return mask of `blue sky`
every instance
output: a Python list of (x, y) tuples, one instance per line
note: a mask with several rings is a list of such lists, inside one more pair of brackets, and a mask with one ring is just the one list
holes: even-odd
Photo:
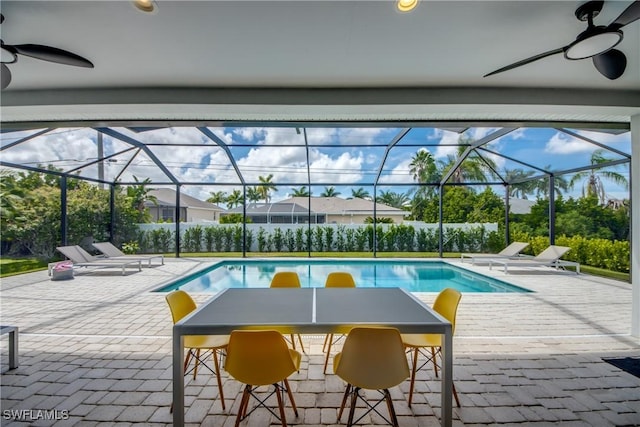
[[(335, 185), (342, 197), (350, 196), (353, 188), (364, 187), (372, 194), (374, 180), (380, 172), (379, 190), (407, 191), (413, 181), (409, 165), (417, 150), (427, 148), (438, 161), (456, 153), (456, 145), (461, 135), (455, 132), (434, 128), (413, 128), (386, 154), (386, 147), (403, 128), (315, 128), (299, 129), (283, 127), (233, 128), (208, 128), (211, 133), (228, 147), (247, 183), (258, 183), (259, 177), (271, 174), (278, 189), (272, 196), (273, 200), (286, 198), (293, 188), (307, 182), (307, 149), (304, 145), (304, 134), (306, 130), (311, 181), (323, 184), (312, 187), (313, 195), (319, 195), (326, 185)], [(115, 128), (116, 132), (149, 145), (150, 155), (110, 136), (104, 136), (104, 155), (112, 157), (105, 167), (105, 178), (110, 181), (118, 177), (124, 182), (132, 182), (134, 175), (140, 178), (149, 177), (156, 183), (170, 181), (154, 162), (154, 157), (160, 160), (175, 177), (184, 182), (204, 182), (215, 186), (184, 186), (182, 190), (200, 199), (206, 199), (211, 191), (231, 191), (239, 187), (240, 182), (224, 150), (197, 128), (163, 128), (140, 133), (124, 128)], [(520, 128), (485, 145), (487, 149), (538, 167), (558, 171), (588, 165), (591, 155), (598, 146), (555, 129), (539, 128)], [(68, 171), (97, 159), (97, 133), (94, 129), (80, 128), (76, 129), (58, 129), (3, 151), (3, 161), (29, 165), (50, 164)], [(575, 133), (628, 154), (631, 150), (630, 131), (619, 135), (581, 130)], [(499, 156), (483, 153), (494, 161), (500, 174), (509, 169), (527, 167)], [(463, 132), (462, 137), (474, 141), (485, 137), (500, 128), (473, 128)], [(2, 133), (2, 147), (35, 132)], [(605, 181), (609, 197), (628, 198), (628, 191)], [(98, 166), (94, 165), (80, 169), (82, 176), (98, 177)], [(625, 164), (614, 169), (628, 178), (628, 168)], [(612, 159), (623, 158), (618, 154), (607, 151), (606, 156)], [(579, 195), (582, 189), (576, 186), (570, 195)], [(384, 167), (380, 170), (381, 161), (386, 156)]]

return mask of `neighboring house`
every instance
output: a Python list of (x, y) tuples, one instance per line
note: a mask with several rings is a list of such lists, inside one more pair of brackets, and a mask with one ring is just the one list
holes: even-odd
[[(185, 222), (213, 222), (219, 220), (220, 214), (224, 210), (217, 205), (200, 200), (181, 192), (180, 197), (180, 221)], [(153, 189), (148, 194), (157, 198), (157, 205), (150, 201), (145, 202), (145, 206), (148, 208), (153, 222), (175, 222), (176, 191), (168, 188), (163, 188), (159, 189)]]
[[(379, 203), (357, 198), (349, 199), (344, 199), (337, 197), (293, 197), (288, 199), (273, 203), (253, 203), (246, 206), (246, 215), (254, 223), (274, 223), (293, 224), (308, 223), (310, 218), (310, 223), (343, 224), (364, 224), (365, 219), (374, 215), (374, 204), (377, 218), (391, 218), (394, 223), (401, 223), (408, 212)], [(222, 214), (243, 213), (243, 207), (239, 206)]]

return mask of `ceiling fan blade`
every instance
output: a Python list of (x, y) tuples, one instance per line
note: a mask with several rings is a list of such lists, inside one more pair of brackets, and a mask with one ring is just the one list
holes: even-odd
[(12, 46), (18, 54), (28, 56), (33, 58), (66, 65), (90, 68), (94, 68), (94, 65), (86, 59), (73, 53), (60, 49), (43, 45), (33, 44), (21, 44)]
[(517, 62), (496, 70), (489, 73), (482, 77), (487, 77), (493, 75), (516, 68), (533, 62), (543, 58), (564, 52), (565, 47), (552, 50), (537, 55)]
[(592, 60), (595, 67), (601, 74), (611, 80), (614, 80), (622, 76), (626, 68), (627, 60), (623, 52), (615, 49), (612, 49), (599, 55), (594, 56)]
[(612, 29), (618, 29), (640, 19), (640, 1), (636, 0), (627, 7), (608, 27)]
[(1, 64), (0, 75), (1, 73), (1, 89), (4, 90), (10, 83), (12, 78), (11, 73), (9, 69), (5, 64)]

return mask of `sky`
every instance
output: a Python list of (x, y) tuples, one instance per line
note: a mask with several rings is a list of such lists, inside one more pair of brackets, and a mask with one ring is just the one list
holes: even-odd
[[(244, 127), (196, 129), (189, 126), (141, 131), (115, 127), (103, 137), (104, 156), (108, 157), (104, 169), (105, 180), (128, 182), (149, 177), (153, 183), (170, 183), (170, 178), (155, 163), (162, 162), (170, 173), (182, 182), (212, 184), (183, 186), (182, 191), (202, 200), (207, 199), (212, 191), (230, 191), (241, 188), (240, 179), (229, 159), (230, 153), (246, 184), (254, 185), (270, 174), (277, 189), (272, 195), (272, 201), (288, 198), (293, 190), (312, 180), (312, 195), (319, 195), (328, 186), (335, 186), (341, 197), (350, 197), (353, 189), (362, 187), (371, 193), (377, 177), (379, 191), (407, 192), (414, 181), (410, 169), (411, 160), (418, 150), (427, 149), (439, 163), (456, 154), (458, 140), (481, 141), (484, 137), (492, 140), (483, 146), (483, 155), (494, 161), (498, 173), (517, 168), (534, 171), (537, 176), (541, 170), (562, 171), (590, 164), (591, 156), (600, 143), (617, 151), (606, 151), (605, 156), (613, 160), (622, 159), (631, 152), (631, 134), (627, 132), (618, 135), (584, 130), (572, 130), (577, 137), (557, 129), (539, 128), (519, 128), (493, 140), (493, 132), (501, 132), (501, 128), (471, 128), (462, 133), (436, 128), (414, 128), (405, 133), (402, 128), (347, 127), (331, 128)], [(48, 164), (67, 171), (78, 171), (81, 175), (96, 178), (100, 173), (96, 162), (98, 156), (97, 131), (89, 128), (54, 130), (13, 146), (8, 145), (38, 131), (3, 133), (1, 137), (2, 161), (29, 166)], [(628, 191), (605, 180), (608, 197), (628, 199)], [(612, 169), (629, 179), (629, 168), (626, 164)], [(116, 137), (149, 144), (141, 149)], [(583, 187), (577, 184), (568, 196), (579, 196)], [(399, 139), (391, 149), (387, 148), (394, 138)], [(309, 144), (308, 151), (305, 145), (305, 137)], [(307, 173), (307, 155), (310, 169)], [(497, 193), (502, 187), (493, 187)]]

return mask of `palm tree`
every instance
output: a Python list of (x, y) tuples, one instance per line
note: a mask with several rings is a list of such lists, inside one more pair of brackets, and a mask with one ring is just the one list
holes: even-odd
[(584, 179), (582, 194), (584, 196), (590, 196), (597, 197), (601, 205), (606, 205), (606, 194), (603, 179), (611, 181), (618, 185), (622, 186), (623, 188), (628, 189), (628, 180), (622, 174), (609, 170), (603, 170), (601, 166), (597, 166), (615, 160), (604, 155), (605, 149), (597, 149), (592, 153), (590, 161), (591, 165), (594, 166), (591, 170), (576, 173), (571, 179), (568, 186), (572, 188), (577, 182)]
[(265, 177), (263, 176), (259, 176), (260, 184), (257, 188), (260, 194), (262, 199), (264, 199), (267, 204), (270, 200), (270, 191), (276, 191), (277, 187), (272, 183), (273, 174), (269, 174), (269, 175)]
[[(484, 157), (481, 158), (478, 154), (470, 153), (452, 174), (450, 178), (453, 183), (476, 182), (487, 182), (487, 175), (491, 170), (496, 168), (495, 163), (490, 158)], [(463, 145), (458, 146), (457, 155), (447, 155), (447, 161), (440, 161), (442, 176), (446, 175), (452, 167), (456, 164), (458, 160), (465, 151), (467, 147)]]
[[(541, 198), (547, 198), (549, 195), (549, 177), (536, 181), (535, 180), (533, 187), (536, 193), (536, 197)], [(554, 176), (554, 192), (559, 195), (561, 195), (571, 187), (569, 182), (563, 175)], [(547, 166), (544, 170), (549, 170), (551, 166)]]
[(227, 199), (227, 194), (223, 191), (217, 191), (215, 192), (210, 192), (211, 197), (207, 198), (206, 202), (216, 204), (216, 205), (224, 203)]
[(533, 180), (525, 180), (535, 174), (535, 171), (531, 170), (524, 171), (523, 169), (517, 168), (516, 169), (506, 170), (505, 173), (504, 180), (508, 183), (515, 181), (522, 181), (515, 184), (510, 184), (509, 189), (509, 196), (523, 199), (527, 199), (527, 196), (534, 193), (536, 188), (536, 182)]
[(341, 194), (340, 192), (336, 191), (334, 186), (329, 186), (331, 187), (325, 187), (324, 191), (320, 194), (320, 197), (335, 197)]
[(358, 198), (368, 200), (372, 199), (371, 198), (370, 193), (362, 187), (359, 188), (355, 190), (352, 189), (352, 197), (354, 198)]
[(391, 191), (381, 191), (376, 201), (399, 209), (403, 209), (409, 204), (411, 200), (407, 194), (403, 193), (398, 193)]
[(242, 191), (235, 189), (226, 199), (226, 203), (228, 207), (228, 208), (232, 209), (237, 206), (241, 205), (244, 203)]
[(427, 150), (423, 148), (417, 151), (411, 160), (410, 167), (410, 172), (415, 180), (420, 183), (429, 183), (438, 181), (438, 172), (436, 162), (434, 156)]
[(247, 187), (246, 192), (246, 197), (247, 201), (254, 203), (262, 199), (262, 197), (258, 187), (253, 186), (255, 187)]
[(309, 197), (311, 194), (308, 187), (304, 186), (302, 186), (298, 188), (292, 188), (292, 197)]

